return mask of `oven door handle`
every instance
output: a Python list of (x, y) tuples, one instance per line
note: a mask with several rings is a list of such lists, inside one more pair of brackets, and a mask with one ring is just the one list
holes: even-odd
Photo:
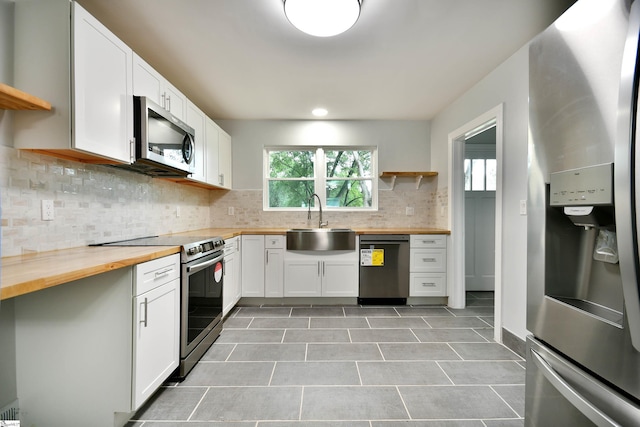
[(186, 273), (195, 273), (202, 270), (207, 268), (223, 260), (224, 256), (225, 255), (221, 255), (209, 261), (208, 261), (187, 267), (186, 271), (188, 272)]

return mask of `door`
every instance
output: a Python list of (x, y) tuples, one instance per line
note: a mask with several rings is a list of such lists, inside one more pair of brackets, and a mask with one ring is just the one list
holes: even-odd
[(495, 242), (496, 166), (495, 126), (465, 141), (465, 159), (464, 163), (465, 177), (465, 286), (467, 291), (493, 291), (495, 287)]

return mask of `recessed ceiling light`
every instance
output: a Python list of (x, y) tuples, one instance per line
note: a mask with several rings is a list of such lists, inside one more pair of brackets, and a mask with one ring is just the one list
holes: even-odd
[(324, 108), (316, 108), (312, 110), (312, 114), (317, 117), (323, 117), (327, 115), (328, 114), (328, 110)]
[(320, 37), (328, 37), (337, 35), (346, 31), (353, 26), (360, 16), (361, 0), (283, 0), (285, 15), (292, 25), (304, 32), (310, 35)]

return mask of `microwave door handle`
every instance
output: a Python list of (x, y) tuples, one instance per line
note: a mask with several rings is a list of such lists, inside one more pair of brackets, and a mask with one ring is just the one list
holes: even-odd
[(543, 375), (563, 397), (569, 401), (571, 405), (596, 425), (600, 427), (620, 427), (622, 426), (609, 417), (590, 402), (558, 374), (548, 362), (532, 348), (530, 354), (534, 363)]
[(213, 265), (218, 262), (223, 260), (224, 256), (222, 255), (220, 256), (215, 258), (211, 260), (191, 266), (187, 266), (187, 273), (195, 273), (199, 271), (203, 270)]
[(620, 84), (616, 146), (615, 147), (614, 178), (616, 213), (617, 240), (620, 258), (619, 262), (626, 315), (629, 333), (633, 347), (640, 352), (640, 299), (638, 284), (639, 261), (637, 257), (640, 235), (636, 234), (640, 229), (640, 169), (636, 170), (640, 160), (640, 152), (638, 141), (640, 129), (637, 93), (635, 89), (637, 71), (636, 66), (640, 26), (640, 2), (636, 1), (631, 6), (628, 31), (623, 53)]

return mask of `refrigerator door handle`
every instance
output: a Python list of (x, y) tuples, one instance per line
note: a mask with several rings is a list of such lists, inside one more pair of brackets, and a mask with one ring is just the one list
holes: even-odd
[(565, 398), (578, 410), (595, 424), (600, 427), (622, 427), (585, 398), (562, 378), (534, 349), (531, 349), (532, 360), (544, 376), (554, 387)]
[(640, 299), (638, 277), (640, 271), (638, 242), (640, 241), (640, 226), (638, 222), (640, 218), (640, 168), (640, 152), (637, 133), (640, 129), (637, 116), (638, 94), (638, 77), (636, 68), (640, 26), (640, 1), (636, 1), (631, 5), (628, 31), (623, 54), (619, 96), (617, 139), (615, 147), (615, 162), (614, 171), (617, 238), (620, 257), (619, 261), (627, 323), (633, 347), (640, 352)]

